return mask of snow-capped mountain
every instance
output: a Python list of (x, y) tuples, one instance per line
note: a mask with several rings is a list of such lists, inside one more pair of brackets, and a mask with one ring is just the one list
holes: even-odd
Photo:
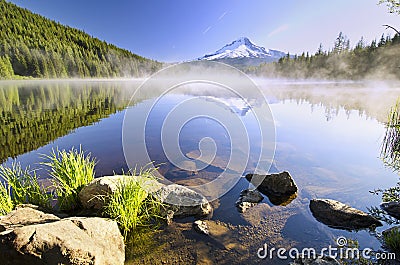
[(247, 63), (252, 60), (256, 63), (276, 61), (280, 58), (286, 55), (286, 53), (280, 51), (268, 49), (258, 46), (253, 43), (246, 37), (242, 37), (226, 45), (212, 54), (208, 54), (204, 56), (197, 59), (198, 60), (221, 60), (227, 62), (231, 61), (238, 62), (238, 60), (244, 59)]

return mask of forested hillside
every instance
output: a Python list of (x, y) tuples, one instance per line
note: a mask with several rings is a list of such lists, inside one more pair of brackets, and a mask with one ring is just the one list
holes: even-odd
[(46, 78), (87, 77), (137, 77), (152, 73), (162, 66), (159, 62), (147, 59), (93, 37), (80, 30), (65, 26), (19, 7), (4, 0), (0, 0), (0, 78), (11, 78), (17, 76), (22, 76)]
[(247, 73), (271, 77), (296, 78), (338, 79), (363, 79), (367, 78), (378, 79), (400, 79), (400, 37), (397, 33), (393, 37), (387, 36), (383, 36), (377, 41), (375, 40), (368, 44), (362, 39), (351, 49), (349, 39), (342, 33), (339, 34), (334, 43), (334, 47), (329, 51), (324, 51), (322, 44), (314, 55), (306, 53), (293, 57), (288, 55), (282, 58), (276, 63), (259, 65), (259, 67), (253, 67), (245, 70)]

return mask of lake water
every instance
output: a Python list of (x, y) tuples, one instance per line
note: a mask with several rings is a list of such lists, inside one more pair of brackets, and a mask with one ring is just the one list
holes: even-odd
[[(249, 186), (248, 182), (238, 176), (238, 182), (230, 191), (213, 203), (215, 209), (212, 219), (227, 224), (240, 236), (251, 227), (249, 238), (244, 242), (248, 263), (257, 263), (256, 250), (264, 244), (304, 247), (324, 247), (332, 244), (335, 237), (344, 236), (357, 239), (362, 247), (380, 249), (380, 242), (366, 231), (350, 232), (330, 228), (314, 220), (308, 207), (310, 198), (327, 198), (336, 199), (367, 212), (367, 207), (380, 205), (380, 198), (369, 193), (373, 189), (393, 186), (398, 181), (398, 175), (385, 167), (379, 157), (380, 149), (385, 131), (384, 123), (388, 112), (400, 95), (400, 84), (339, 82), (301, 82), (255, 79), (268, 100), (276, 128), (276, 150), (270, 172), (288, 170), (299, 188), (298, 196), (286, 206), (276, 206), (266, 199), (259, 205), (242, 214), (238, 213), (234, 205), (241, 191)], [(108, 175), (129, 170), (123, 151), (122, 134), (125, 113), (140, 115), (149, 104), (154, 104), (153, 93), (137, 95), (133, 103), (130, 98), (142, 81), (79, 81), (57, 82), (28, 81), (24, 82), (0, 82), (0, 161), (8, 165), (15, 160), (25, 166), (29, 165), (43, 177), (47, 174), (38, 163), (42, 162), (41, 154), (49, 154), (53, 148), (66, 149), (80, 146), (97, 158), (96, 176)], [(183, 170), (170, 163), (163, 149), (161, 130), (168, 113), (183, 102), (196, 98), (206, 102), (217, 102), (243, 123), (248, 133), (250, 153), (244, 173), (252, 172), (256, 165), (262, 141), (253, 111), (243, 100), (230, 95), (210, 95), (200, 86), (189, 91), (176, 92), (165, 96), (155, 104), (145, 124), (146, 145), (150, 159), (160, 167), (158, 171), (170, 181), (188, 185), (211, 181), (223, 172), (233, 148), (230, 144), (229, 130), (215, 120), (200, 116), (190, 120), (181, 127), (178, 141), (181, 152), (192, 159), (199, 155), (199, 143), (203, 138), (212, 139), (216, 149), (216, 156), (211, 165), (201, 170)], [(251, 98), (251, 102), (258, 108), (257, 99)], [(196, 256), (214, 255), (207, 252)], [(201, 112), (201, 107), (196, 106), (197, 111)]]

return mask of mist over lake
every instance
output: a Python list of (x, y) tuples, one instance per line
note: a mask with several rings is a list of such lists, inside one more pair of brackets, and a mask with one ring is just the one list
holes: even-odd
[[(379, 205), (380, 198), (369, 193), (372, 189), (389, 187), (397, 181), (397, 174), (386, 168), (379, 157), (384, 134), (387, 114), (400, 95), (400, 83), (370, 82), (328, 82), (255, 79), (256, 83), (267, 99), (276, 125), (276, 147), (274, 159), (269, 172), (289, 171), (295, 180), (299, 190), (296, 198), (284, 206), (273, 205), (267, 198), (244, 214), (239, 214), (234, 205), (241, 190), (246, 189), (250, 184), (243, 178), (226, 194), (214, 202), (214, 213), (211, 219), (233, 226), (233, 233), (243, 235), (244, 228), (259, 232), (241, 238), (250, 251), (245, 257), (250, 261), (258, 260), (253, 253), (266, 242), (271, 241), (300, 247), (313, 246), (318, 247), (331, 244), (334, 237), (345, 236), (357, 239), (362, 247), (379, 248), (380, 242), (366, 231), (350, 232), (329, 228), (317, 222), (310, 213), (308, 203), (311, 198), (330, 198), (339, 200), (364, 211), (369, 207)], [(141, 81), (114, 80), (95, 81), (25, 81), (0, 83), (1, 133), (1, 160), (6, 166), (17, 160), (24, 166), (30, 165), (43, 178), (47, 178), (48, 174), (39, 163), (43, 161), (41, 154), (47, 154), (53, 149), (68, 149), (81, 146), (99, 160), (95, 168), (96, 176), (119, 174), (129, 169), (122, 149), (122, 130), (125, 112), (138, 113), (148, 104), (153, 103), (154, 93), (140, 94), (133, 103), (131, 98)], [(146, 124), (146, 142), (151, 160), (160, 165), (158, 171), (171, 182), (191, 185), (200, 181), (211, 181), (225, 170), (231, 149), (226, 129), (212, 120), (202, 117), (189, 121), (180, 129), (179, 142), (182, 153), (195, 161), (199, 151), (199, 141), (205, 137), (213, 138), (217, 149), (216, 155), (210, 165), (196, 172), (179, 168), (166, 159), (161, 140), (160, 129), (167, 114), (183, 101), (195, 98), (214, 102), (216, 100), (232, 113), (239, 116), (249, 133), (250, 145), (250, 155), (245, 172), (251, 172), (257, 159), (253, 154), (259, 153), (260, 137), (257, 133), (256, 122), (244, 99), (210, 89), (205, 85), (193, 85), (188, 89), (168, 94), (154, 105)], [(248, 98), (253, 104), (257, 108), (257, 99)], [(196, 238), (188, 234), (188, 241)], [(178, 240), (172, 233), (171, 240)], [(231, 244), (237, 237), (233, 236)]]

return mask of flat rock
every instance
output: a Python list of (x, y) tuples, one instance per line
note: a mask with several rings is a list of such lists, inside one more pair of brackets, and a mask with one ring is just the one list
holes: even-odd
[(331, 227), (343, 229), (354, 230), (372, 227), (377, 226), (382, 226), (381, 222), (375, 218), (368, 214), (360, 210), (351, 207), (338, 201), (329, 199), (312, 199), (310, 202), (310, 209), (314, 217), (319, 221)]
[(201, 194), (193, 190), (181, 185), (175, 184), (165, 186), (161, 187), (158, 191), (153, 194), (154, 196), (167, 205), (168, 210), (172, 210), (174, 213), (174, 217), (201, 216), (206, 216), (211, 214), (213, 209), (207, 199)]
[(117, 190), (118, 185), (126, 181), (132, 180), (136, 181), (144, 188), (150, 192), (154, 192), (164, 186), (156, 180), (143, 177), (139, 176), (134, 176), (116, 175), (114, 176), (106, 176), (95, 179), (82, 189), (79, 194), (79, 198), (81, 202), (84, 209), (90, 209), (99, 210), (103, 208), (105, 203), (105, 196), (109, 195)]
[(273, 174), (262, 175), (256, 174), (249, 174), (245, 176), (247, 180), (251, 182), (259, 191), (268, 197), (273, 204), (278, 205), (286, 205), (290, 203), (297, 195), (298, 188), (290, 174), (286, 171), (281, 172)]
[(256, 205), (264, 199), (262, 195), (259, 191), (255, 190), (246, 189), (241, 192), (239, 198), (236, 202), (235, 204), (239, 212), (244, 213), (247, 209), (252, 207)]
[[(55, 218), (50, 218), (46, 214), (42, 213), (45, 218), (34, 224), (27, 222), (23, 219), (18, 222), (19, 226), (0, 233), (0, 256), (3, 258), (1, 264), (9, 265), (36, 264), (75, 264), (79, 265), (94, 264), (124, 264), (125, 254), (124, 243), (116, 222), (111, 220), (96, 217), (92, 218), (77, 217), (58, 220)], [(37, 213), (26, 212), (26, 209), (35, 211), (37, 210), (26, 208), (17, 210), (17, 211), (6, 216), (6, 220), (14, 220), (15, 216), (20, 216), (24, 213), (29, 213), (33, 218), (41, 215)]]
[(391, 202), (385, 202), (381, 203), (380, 208), (386, 212), (391, 216), (395, 218), (400, 220), (400, 202), (393, 201)]

